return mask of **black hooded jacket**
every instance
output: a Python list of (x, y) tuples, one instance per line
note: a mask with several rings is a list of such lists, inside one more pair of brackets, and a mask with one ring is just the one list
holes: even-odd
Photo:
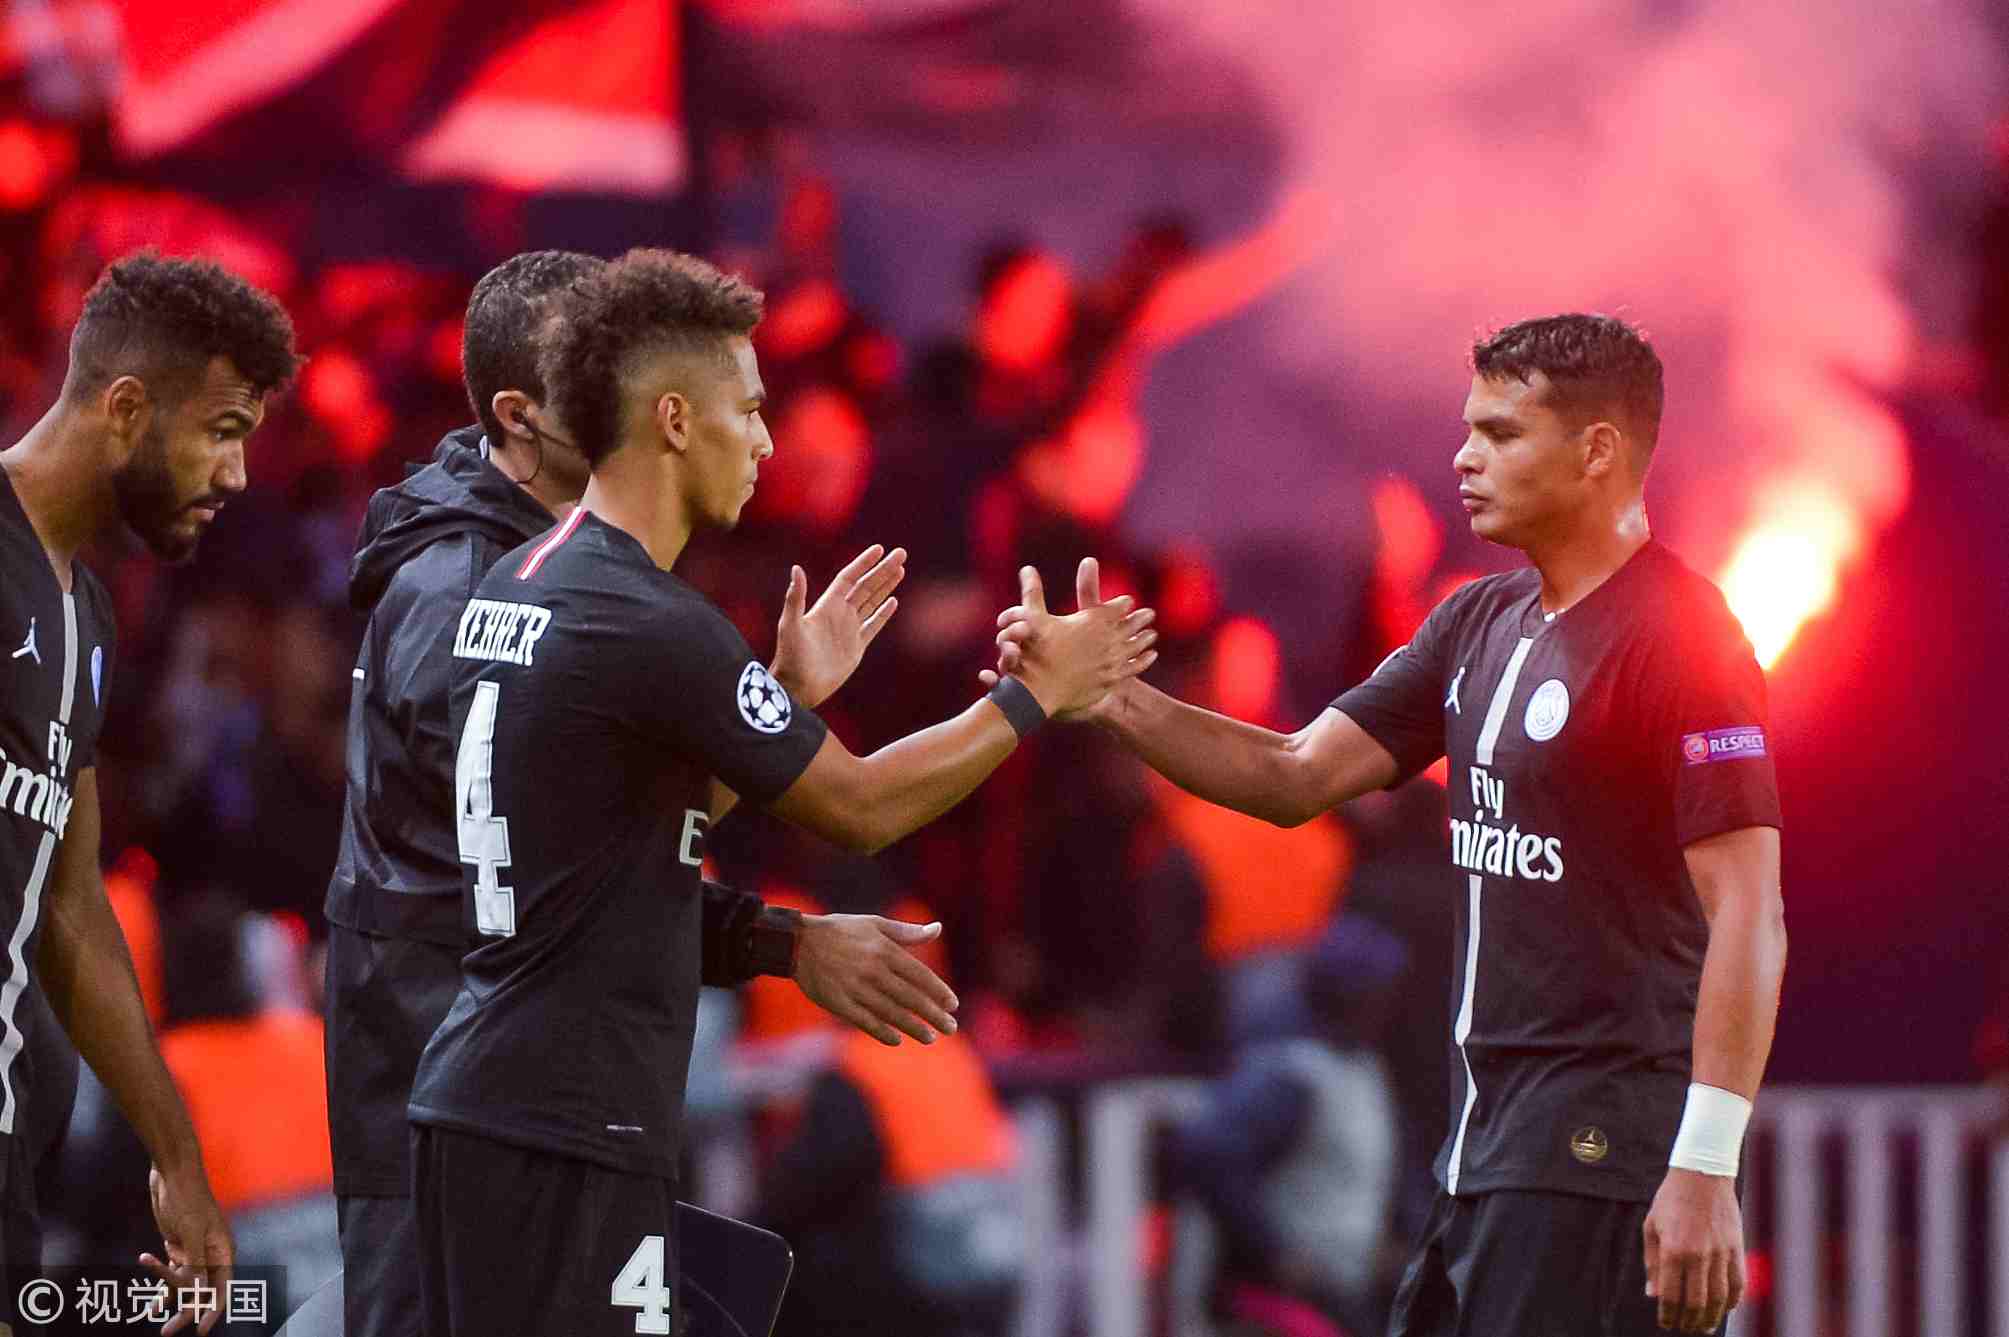
[[(445, 436), (427, 467), (371, 498), (350, 573), (350, 602), (369, 619), (356, 664), (348, 722), (346, 796), (340, 851), (324, 908), (330, 923), (372, 935), (460, 947), (469, 937), (462, 916), (462, 867), (453, 817), (456, 750), (448, 709), (452, 639), (467, 600), (495, 560), (553, 526), (554, 518), (535, 498), (487, 462), (478, 425)], [(787, 973), (789, 943), (777, 940), (795, 921), (783, 912), (763, 913), (759, 898), (708, 883), (705, 887), (703, 977), (706, 984), (732, 985), (759, 973)]]
[(370, 934), (457, 946), (466, 940), (461, 914), (462, 868), (452, 819), (455, 748), (447, 707), (452, 638), (466, 601), (496, 559), (552, 526), (553, 518), (535, 498), (486, 462), (478, 426), (447, 435), (428, 464), (397, 486), (380, 490), (371, 498), (350, 572), (350, 602), (369, 619), (356, 664), (348, 722), (346, 796), (340, 850), (325, 909), (331, 923)]

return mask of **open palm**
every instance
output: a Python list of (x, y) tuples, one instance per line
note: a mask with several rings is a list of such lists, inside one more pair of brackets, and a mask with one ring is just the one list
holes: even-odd
[(861, 661), (866, 650), (897, 610), (898, 601), (890, 595), (904, 577), (907, 550), (874, 544), (863, 551), (840, 571), (813, 606), (805, 608), (808, 580), (801, 566), (793, 566), (777, 633), (773, 672), (794, 697), (813, 709), (841, 687)]

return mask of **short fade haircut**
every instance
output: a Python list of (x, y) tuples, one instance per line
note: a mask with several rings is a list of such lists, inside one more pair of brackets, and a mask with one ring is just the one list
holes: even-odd
[(1528, 320), (1513, 324), (1475, 343), (1471, 361), (1476, 374), (1489, 379), (1513, 378), (1527, 384), (1538, 371), (1551, 382), (1550, 403), (1558, 412), (1587, 422), (1615, 408), (1624, 418), (1648, 458), (1656, 444), (1663, 403), (1663, 364), (1642, 332), (1618, 318), (1601, 315), (1571, 313)]
[(696, 257), (666, 250), (636, 248), (575, 285), (576, 298), (569, 319), (544, 348), (540, 367), (557, 409), (589, 464), (596, 465), (619, 447), (622, 416), (622, 381), (644, 356), (663, 351), (707, 351), (727, 362), (726, 340), (750, 334), (763, 315), (764, 296), (758, 289)]
[(472, 409), (490, 442), (500, 442), (503, 430), (492, 409), (495, 395), (505, 390), (517, 389), (543, 404), (548, 394), (538, 365), (542, 326), (571, 287), (606, 263), (597, 257), (564, 250), (540, 250), (516, 255), (486, 273), (472, 288), (465, 316), (462, 350), (464, 386)]
[(199, 259), (166, 257), (150, 249), (128, 255), (111, 264), (87, 293), (71, 339), (63, 396), (73, 402), (83, 400), (125, 375), (137, 376), (156, 398), (172, 403), (194, 391), (213, 357), (224, 356), (262, 398), (289, 385), (300, 366), (291, 319), (274, 297), (218, 265)]

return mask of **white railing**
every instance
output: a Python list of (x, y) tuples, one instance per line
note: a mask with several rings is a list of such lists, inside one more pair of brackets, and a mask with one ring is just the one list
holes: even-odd
[[(1747, 1237), (1768, 1247), (1775, 1264), (1772, 1292), (1740, 1308), (1730, 1327), (1731, 1337), (1830, 1337), (1823, 1318), (1835, 1298), (1845, 1305), (1847, 1337), (1887, 1337), (1902, 1330), (1929, 1337), (2009, 1337), (2009, 1142), (1982, 1147), (1978, 1134), (2001, 1110), (1995, 1093), (1975, 1088), (1769, 1088), (1760, 1098), (1754, 1119), (1746, 1191)], [(1143, 1337), (1150, 1329), (1146, 1278), (1138, 1254), (1149, 1191), (1147, 1150), (1153, 1127), (1194, 1107), (1201, 1089), (1191, 1081), (1120, 1082), (1093, 1090), (1082, 1105), (1086, 1199), (1078, 1260), (1065, 1226), (1063, 1123), (1051, 1102), (1035, 1100), (1017, 1108), (1025, 1155), (1027, 1223), (1037, 1251), (1017, 1337), (1056, 1337), (1065, 1330), (1069, 1276), (1081, 1273), (1090, 1337)], [(1845, 1219), (1848, 1254), (1841, 1296), (1829, 1296), (1828, 1223)], [(1986, 1325), (1969, 1313), (1969, 1291), (1978, 1266), (1985, 1275)], [(1897, 1297), (1908, 1292), (1917, 1296), (1916, 1324), (1897, 1324)], [(1900, 1222), (1901, 1184), (1916, 1181), (1914, 1221)], [(1917, 1248), (1894, 1256), (1891, 1244), (1914, 1228)], [(1830, 1164), (1840, 1165), (1840, 1183), (1830, 1183)], [(1842, 1218), (1830, 1216), (1830, 1201), (1846, 1210)]]
[[(1730, 1337), (1753, 1337), (1768, 1314), (1776, 1337), (1822, 1337), (1837, 1330), (1828, 1320), (1839, 1303), (1847, 1337), (1881, 1337), (1907, 1330), (1925, 1337), (2009, 1337), (2009, 1141), (1984, 1145), (1979, 1133), (2002, 1112), (1996, 1093), (1982, 1088), (1775, 1088), (1762, 1093), (1755, 1111), (1745, 1198), (1747, 1234), (1771, 1245), (1775, 1282), (1769, 1300), (1733, 1315)], [(1842, 1222), (1846, 1243), (1845, 1266), (1832, 1267), (1828, 1239), (1832, 1222)], [(1970, 1312), (1970, 1288), (1978, 1271), (1987, 1278), (1983, 1291), (1986, 1319)], [(1899, 1315), (1899, 1297), (1908, 1292), (1916, 1297), (1916, 1316)], [(1893, 1249), (1908, 1239), (1916, 1248)], [(1915, 1182), (1915, 1195), (1900, 1189)]]
[[(1728, 1337), (2009, 1337), (2009, 1140), (1985, 1141), (1981, 1132), (2004, 1113), (1998, 1093), (1981, 1088), (1767, 1088), (1757, 1103), (1746, 1155), (1746, 1237), (1772, 1259), (1772, 1285), (1732, 1314)], [(1091, 1337), (1143, 1337), (1151, 1331), (1150, 1282), (1138, 1255), (1147, 1205), (1156, 1197), (1149, 1179), (1149, 1146), (1155, 1128), (1196, 1108), (1204, 1088), (1192, 1080), (1152, 1079), (1106, 1083), (1079, 1095), (1083, 1203), (1069, 1208), (1067, 1121), (1058, 1099), (1023, 1099), (1012, 1108), (1021, 1146), (1022, 1204), (1032, 1253), (1015, 1337), (1062, 1337), (1078, 1306)], [(742, 1138), (709, 1138), (698, 1151), (698, 1193), (721, 1210), (743, 1209), (752, 1187), (752, 1157)], [(742, 1094), (760, 1100), (801, 1086), (801, 1073), (787, 1070), (768, 1084), (742, 1080)], [(1846, 1257), (1834, 1258), (1828, 1243), (1835, 1223), (1846, 1237)], [(1906, 1295), (1915, 1297), (1915, 1314), (1898, 1312)], [(1977, 1277), (1982, 1312), (1970, 1312)]]

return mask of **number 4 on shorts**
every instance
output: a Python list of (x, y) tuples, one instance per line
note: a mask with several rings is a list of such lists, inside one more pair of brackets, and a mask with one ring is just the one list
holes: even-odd
[(666, 1282), (664, 1236), (647, 1235), (611, 1284), (611, 1304), (616, 1307), (632, 1307), (640, 1310), (635, 1320), (635, 1330), (637, 1334), (664, 1335), (671, 1333), (670, 1310), (672, 1293)]

